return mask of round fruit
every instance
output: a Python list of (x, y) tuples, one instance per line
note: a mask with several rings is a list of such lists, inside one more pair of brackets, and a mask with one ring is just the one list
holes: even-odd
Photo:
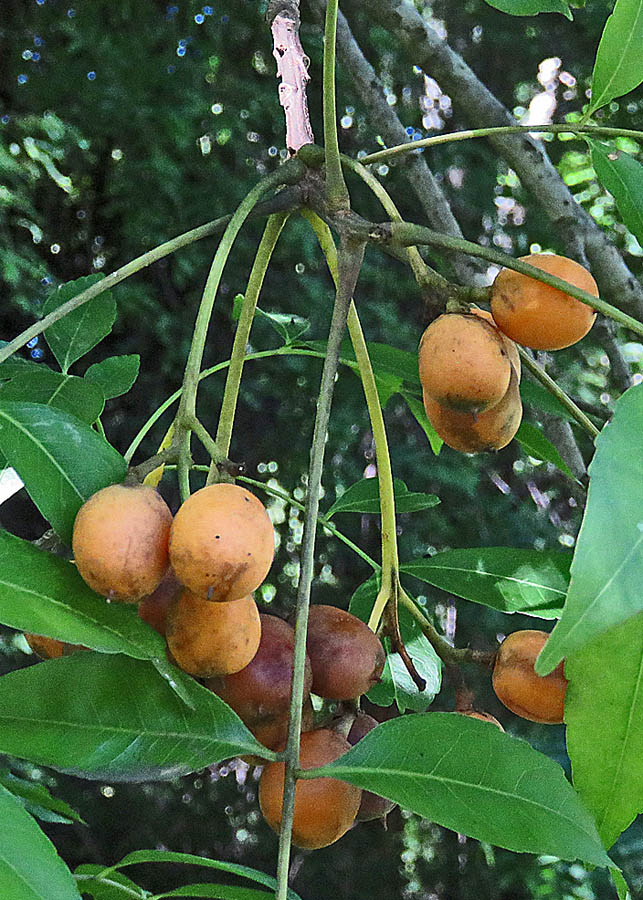
[(258, 498), (244, 488), (233, 484), (221, 483), (208, 486), (197, 491), (184, 502), (175, 516), (170, 535), (170, 560), (178, 578), (190, 591), (208, 600), (220, 602), (239, 599), (251, 593), (262, 583), (270, 568), (274, 554), (274, 533), (272, 524), (264, 506)]
[(162, 580), (168, 565), (168, 540), (172, 516), (165, 502), (155, 489), (149, 486), (115, 484), (98, 491), (82, 505), (76, 517), (73, 528), (72, 547), (75, 563), (83, 579), (94, 590), (112, 600), (134, 603), (154, 591)]
[[(266, 720), (285, 715), (287, 717), (290, 703), (294, 648), (294, 629), (286, 622), (272, 615), (261, 614), (261, 640), (256, 654), (249, 664), (238, 673), (208, 680), (207, 686), (230, 706), (249, 727)], [(304, 681), (304, 701), (309, 697), (312, 683), (312, 672), (310, 660), (306, 657)]]
[[(286, 746), (288, 734), (288, 712), (279, 716), (264, 720), (255, 726), (248, 726), (251, 732), (261, 744), (273, 751), (282, 751)], [(314, 713), (311, 701), (309, 699), (304, 702), (302, 709), (301, 732), (307, 732), (312, 730), (314, 726)], [(241, 758), (250, 765), (264, 765), (264, 758), (259, 755), (248, 755)]]
[(467, 711), (457, 710), (457, 714), (463, 715), (483, 721), (495, 725), (500, 730), (504, 732), (504, 729), (501, 723), (492, 715), (488, 713), (471, 710)]
[[(300, 848), (317, 849), (330, 845), (341, 837), (352, 826), (360, 804), (361, 790), (355, 786), (327, 777), (310, 780), (299, 780), (296, 784), (293, 830), (293, 843)], [(333, 762), (351, 748), (345, 739), (327, 728), (302, 734), (299, 765), (302, 770), (314, 768)], [(281, 762), (272, 762), (265, 767), (259, 783), (259, 801), (261, 810), (270, 827), (278, 833), (281, 822), (285, 764)]]
[(496, 406), (477, 416), (469, 413), (462, 413), (447, 409), (424, 393), (424, 405), (428, 418), (439, 437), (450, 447), (460, 452), (469, 453), (499, 450), (508, 445), (515, 435), (522, 421), (522, 405), (516, 372), (512, 370), (510, 385), (505, 397)]
[(252, 595), (225, 603), (213, 604), (185, 590), (168, 612), (166, 638), (169, 651), (179, 667), (190, 674), (204, 678), (238, 672), (252, 660), (259, 646), (261, 634), (261, 624), (258, 610)]
[(170, 568), (155, 591), (141, 600), (138, 606), (138, 615), (161, 635), (165, 637), (168, 611), (172, 603), (177, 599), (183, 588), (176, 578), (174, 571)]
[[(513, 340), (532, 349), (553, 350), (565, 348), (577, 342), (589, 332), (596, 317), (596, 312), (592, 307), (565, 293), (544, 283), (510, 269), (502, 269), (498, 274), (492, 287), (491, 302), (492, 313), (498, 327)], [(559, 277), (598, 298), (598, 288), (592, 275), (582, 266), (573, 260), (552, 254), (533, 254), (520, 259), (545, 272)]]
[(49, 659), (60, 658), (71, 654), (79, 650), (87, 650), (88, 648), (82, 645), (70, 644), (51, 637), (47, 637), (30, 633), (25, 633), (24, 637), (32, 651), (42, 659)]
[[(367, 821), (384, 818), (395, 808), (395, 803), (370, 791), (363, 790), (360, 806), (356, 817), (357, 821)], [(352, 747), (379, 724), (373, 717), (359, 710), (347, 738), (349, 743)]]
[(474, 314), (447, 313), (440, 316), (429, 325), (422, 336), (419, 349), (419, 373), (424, 393), (443, 406), (460, 412), (479, 413), (492, 407), (501, 401), (509, 386), (511, 371), (511, 364), (502, 339), (497, 329), (482, 317)]
[(379, 681), (385, 663), (385, 652), (379, 639), (367, 625), (349, 612), (328, 605), (318, 605), (310, 607), (307, 640), (307, 651), (311, 662), (313, 677), (312, 692), (328, 699), (343, 700), (355, 698), (365, 693)]
[(471, 313), (489, 322), (496, 330), (502, 341), (510, 362), (513, 367), (520, 383), (521, 375), (521, 362), (519, 352), (516, 343), (504, 334), (497, 326), (490, 311), (471, 306)]
[(545, 676), (538, 676), (534, 669), (536, 659), (548, 639), (547, 632), (535, 630), (524, 630), (515, 632), (507, 636), (499, 648), (494, 666), (492, 682), (495, 693), (503, 704), (518, 716), (535, 722), (547, 724), (558, 724), (563, 722), (564, 712), (564, 700), (568, 682), (564, 675), (562, 661), (553, 672)]

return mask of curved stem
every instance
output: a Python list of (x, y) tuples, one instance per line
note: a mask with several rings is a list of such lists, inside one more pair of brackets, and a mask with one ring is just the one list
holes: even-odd
[(517, 345), (522, 360), (525, 366), (532, 374), (567, 410), (574, 418), (579, 425), (584, 428), (594, 440), (600, 432), (587, 416), (574, 402), (567, 394), (531, 356), (521, 346)]
[(339, 284), (336, 295), (318, 399), (308, 475), (308, 486), (300, 562), (300, 574), (297, 594), (293, 675), (287, 744), (285, 752), (285, 776), (277, 871), (278, 888), (276, 894), (277, 900), (287, 900), (288, 878), (294, 809), (296, 774), (298, 764), (306, 651), (306, 638), (313, 571), (315, 538), (326, 440), (335, 379), (339, 360), (339, 350), (346, 323), (349, 305), (360, 270), (364, 251), (364, 244), (354, 245), (342, 239), (339, 257)]
[[(223, 456), (228, 457), (246, 350), (259, 296), (270, 260), (278, 239), (289, 214), (273, 214), (267, 221), (249, 278), (234, 339), (229, 365), (215, 441)], [(217, 479), (219, 474), (213, 460), (207, 482), (211, 483)]]
[(489, 247), (484, 247), (469, 241), (436, 232), (426, 227), (404, 222), (394, 222), (387, 226), (375, 226), (369, 237), (376, 242), (386, 243), (390, 240), (399, 246), (430, 245), (464, 253), (490, 261), (500, 266), (508, 268), (552, 286), (580, 300), (603, 314), (613, 319), (639, 335), (643, 335), (643, 324), (614, 306), (553, 275)]
[(336, 39), (338, 8), (338, 0), (328, 0), (326, 10), (323, 67), (323, 111), (327, 190), (329, 208), (333, 211), (350, 209), (350, 199), (343, 175), (339, 151), (337, 124), (335, 79)]
[(627, 129), (611, 127), (564, 124), (555, 125), (527, 125), (499, 126), (466, 130), (449, 134), (439, 135), (399, 145), (369, 154), (360, 160), (363, 164), (368, 165), (402, 154), (433, 146), (479, 138), (512, 134), (527, 133), (534, 134), (541, 133), (594, 134), (609, 137), (627, 137), (637, 140), (643, 140), (643, 132)]

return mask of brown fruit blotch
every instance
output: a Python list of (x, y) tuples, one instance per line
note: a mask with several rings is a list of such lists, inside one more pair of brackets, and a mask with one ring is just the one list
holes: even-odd
[(168, 541), (172, 515), (165, 502), (155, 489), (149, 486), (115, 484), (98, 491), (81, 506), (74, 523), (72, 542), (74, 560), (81, 576), (92, 589), (113, 601), (135, 602), (154, 591), (161, 581), (168, 567)]
[(500, 646), (495, 661), (492, 679), (493, 688), (499, 700), (509, 709), (517, 715), (528, 720), (544, 724), (558, 724), (563, 722), (564, 714), (564, 701), (568, 682), (565, 677), (562, 663), (552, 672), (545, 676), (539, 676), (534, 669), (535, 662), (548, 638), (547, 632), (535, 630), (525, 630), (515, 632), (507, 636)]
[[(354, 821), (360, 804), (361, 792), (359, 788), (336, 779), (325, 777), (311, 780), (298, 780), (296, 785), (293, 830), (293, 843), (302, 849), (318, 849), (332, 844), (348, 831)], [(301, 735), (299, 768), (304, 769), (316, 768), (334, 761), (350, 749), (350, 744), (336, 733), (327, 729), (319, 729)], [(279, 834), (281, 821), (285, 766), (283, 762), (272, 762), (265, 767), (259, 783), (259, 801), (261, 810), (269, 826)]]
[(346, 611), (328, 605), (315, 605), (310, 608), (307, 641), (307, 651), (311, 662), (313, 677), (312, 692), (328, 699), (343, 700), (355, 698), (365, 693), (380, 680), (385, 661), (385, 652), (379, 638), (357, 617)]

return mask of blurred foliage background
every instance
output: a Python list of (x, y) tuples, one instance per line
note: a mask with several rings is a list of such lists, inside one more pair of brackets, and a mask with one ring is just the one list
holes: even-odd
[[(264, 5), (253, 0), (219, 0), (214, 4), (93, 0), (70, 7), (71, 0), (2, 0), (0, 27), (0, 338), (8, 339), (34, 320), (52, 287), (84, 274), (111, 271), (158, 243), (234, 209), (259, 176), (276, 168), (284, 157), (284, 126)], [(581, 517), (576, 487), (553, 466), (528, 457), (516, 442), (498, 454), (463, 457), (445, 447), (437, 458), (405, 404), (394, 395), (385, 408), (395, 472), (412, 490), (436, 493), (442, 504), (398, 520), (403, 562), (450, 547), (507, 546), (559, 549), (573, 547)], [(398, 810), (389, 817), (388, 830), (373, 822), (354, 829), (338, 845), (312, 854), (294, 853), (294, 886), (304, 898), (515, 898), (613, 897), (604, 874), (543, 858), (520, 857), (467, 840)], [(66, 861), (112, 863), (133, 848), (162, 847), (242, 862), (272, 872), (278, 843), (257, 812), (256, 773), (235, 762), (172, 783), (107, 786), (57, 775), (14, 761), (19, 771), (48, 784), (80, 811), (89, 825), (45, 825)], [(558, 121), (583, 105), (596, 46), (611, 4), (592, 0), (569, 21), (555, 14), (515, 20), (476, 0), (458, 4), (417, 0), (416, 5), (517, 117), (545, 110)], [(77, 365), (78, 373), (111, 353), (140, 353), (142, 374), (131, 393), (109, 403), (103, 420), (109, 439), (123, 452), (149, 414), (180, 384), (194, 317), (215, 245), (210, 238), (170, 256), (114, 289), (120, 314), (113, 335)], [(250, 475), (302, 497), (321, 362), (307, 357), (281, 356), (247, 363), (231, 455), (246, 462)], [(467, 237), (516, 254), (561, 247), (512, 172), (484, 141), (435, 148), (428, 159)], [(368, 21), (368, 4), (347, 0), (344, 10), (410, 137), (467, 127), (466, 110), (456, 109), (434, 80), (400, 53), (389, 34)], [(323, 340), (330, 317), (332, 286), (313, 234), (303, 220), (293, 216), (280, 240), (259, 303), (264, 310), (298, 315), (310, 321), (306, 338)], [(368, 338), (414, 352), (427, 317), (416, 286), (405, 267), (370, 248), (359, 283), (356, 300)], [(373, 471), (374, 449), (358, 379), (345, 368), (338, 381), (327, 452), (324, 509), (349, 485)], [(584, 142), (551, 140), (547, 147), (571, 189), (640, 273), (642, 249), (620, 221), (612, 200), (596, 182)], [(592, 333), (581, 345), (559, 353), (549, 369), (569, 392), (606, 420), (615, 394), (608, 359)], [(456, 607), (448, 594), (411, 582), (442, 625), (449, 615), (458, 644), (492, 648), (498, 636), (534, 622), (462, 602)], [(244, 228), (227, 266), (210, 333), (205, 365), (228, 359), (234, 332), (233, 297), (243, 291), (262, 227), (256, 220)], [(280, 550), (262, 597), (265, 607), (285, 614), (293, 605), (302, 524), (300, 511), (280, 501), (268, 500), (280, 537)], [(344, 606), (371, 571), (341, 543), (320, 534), (313, 600)], [(353, 155), (379, 148), (364, 105), (340, 67), (338, 88), (342, 150)], [(500, 718), (505, 727), (566, 764), (562, 729), (533, 726), (502, 709), (481, 676), (476, 703)], [(310, 107), (314, 130), (320, 141), (321, 36), (303, 2), (301, 38), (311, 61)], [(22, 491), (0, 508), (0, 525), (30, 539), (39, 536), (45, 525)], [(643, 896), (642, 831), (636, 824), (621, 839), (614, 853), (639, 896)], [(421, 213), (398, 163), (376, 169), (409, 220), (421, 221)], [(374, 516), (342, 516), (337, 525), (375, 557), (378, 552), (378, 526)], [(214, 430), (224, 381), (219, 374), (202, 383), (198, 408), (205, 425)], [(604, 123), (643, 128), (643, 103), (629, 97), (602, 112)], [(1, 630), (1, 671), (33, 663), (21, 635)], [(185, 872), (149, 867), (127, 872), (153, 891), (186, 880)], [(252, 349), (268, 349), (281, 343), (266, 319), (253, 326)], [(360, 184), (350, 182), (355, 208), (374, 219), (382, 216)], [(643, 346), (620, 339), (634, 378), (640, 381)], [(138, 461), (154, 452), (171, 420), (166, 413), (141, 448)], [(32, 359), (53, 362), (41, 339), (28, 349)], [(175, 507), (179, 500), (171, 475), (162, 491)], [(447, 709), (453, 700), (447, 688), (435, 705)], [(591, 446), (579, 432), (580, 445), (587, 459)]]

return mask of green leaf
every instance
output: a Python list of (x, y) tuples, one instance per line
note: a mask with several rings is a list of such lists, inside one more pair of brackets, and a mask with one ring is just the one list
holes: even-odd
[(169, 779), (193, 772), (230, 757), (247, 754), (272, 755), (258, 743), (231, 709), (210, 691), (175, 668), (175, 681), (182, 681), (194, 708), (187, 707), (157, 674), (149, 663), (125, 656), (78, 652), (70, 656), (48, 661), (0, 677), (0, 751), (85, 778), (121, 781), (141, 781)]
[(22, 479), (30, 496), (44, 517), (64, 541), (70, 545), (74, 519), (82, 503), (102, 487), (124, 480), (127, 470), (125, 459), (95, 431), (85, 423), (63, 411), (37, 403), (0, 401), (0, 450)]
[(462, 598), (508, 613), (524, 613), (543, 618), (557, 618), (564, 603), (568, 584), (571, 552), (545, 551), (498, 547), (448, 550), (401, 566), (401, 571)]
[(423, 713), (390, 720), (378, 726), (335, 762), (316, 770), (316, 775), (334, 776), (385, 797), (433, 822), (476, 839), (514, 851), (553, 855), (563, 859), (580, 859), (600, 867), (612, 864), (601, 844), (594, 824), (559, 765), (521, 740), (509, 736), (491, 724), (453, 713)]
[(109, 603), (88, 587), (72, 563), (37, 548), (30, 543), (0, 530), (0, 622), (13, 628), (85, 646), (108, 653), (124, 653), (137, 659), (152, 659), (165, 656), (165, 642), (161, 636), (139, 618), (135, 604)]
[(620, 870), (612, 868), (610, 872), (612, 879), (617, 891), (618, 900), (633, 900), (630, 890), (627, 883)]
[(557, 449), (538, 427), (523, 420), (515, 436), (525, 452), (534, 458), (553, 463), (558, 469), (571, 478), (575, 478)]
[(120, 396), (128, 392), (132, 387), (138, 376), (140, 364), (140, 356), (136, 354), (110, 357), (90, 366), (85, 373), (84, 378), (100, 387), (106, 400)]
[[(387, 658), (380, 682), (369, 691), (367, 696), (370, 701), (381, 706), (390, 706), (394, 701), (401, 713), (408, 709), (423, 711), (431, 704), (441, 685), (441, 662), (431, 645), (410, 613), (401, 604), (398, 611), (400, 630), (405, 646), (418, 672), (426, 681), (426, 688), (421, 693), (410, 676), (398, 653), (390, 653), (390, 642), (386, 641)], [(379, 587), (379, 580), (373, 577), (358, 588), (351, 599), (349, 609), (351, 613), (364, 621), (368, 621)]]
[(222, 885), (217, 885), (210, 883), (185, 885), (158, 895), (159, 898), (174, 897), (185, 897), (214, 898), (214, 900), (272, 900), (275, 894), (259, 890), (240, 886)]
[(0, 389), (0, 402), (13, 401), (27, 401), (60, 409), (91, 425), (100, 415), (104, 407), (104, 397), (100, 388), (75, 376), (65, 375), (42, 367), (34, 371), (28, 370), (16, 376)]
[[(375, 478), (361, 480), (348, 487), (344, 493), (335, 501), (326, 515), (327, 520), (339, 512), (368, 513), (379, 514), (380, 510), (379, 479)], [(440, 502), (437, 496), (429, 494), (410, 492), (406, 484), (400, 479), (394, 479), (395, 504), (397, 513), (409, 513), (434, 507)]]
[[(375, 342), (368, 342), (367, 346), (374, 374), (383, 376), (390, 375), (399, 378), (419, 391), (420, 387), (417, 356), (417, 352), (412, 352)], [(346, 340), (341, 345), (340, 356), (341, 362), (350, 366), (358, 375), (358, 367), (353, 349), (350, 341)], [(327, 341), (309, 341), (297, 345), (325, 354), (327, 349)]]
[[(0, 380), (9, 379), (26, 372), (39, 371), (43, 368), (52, 371), (43, 363), (28, 359), (25, 359), (14, 354), (0, 364)], [(0, 339), (0, 350), (4, 349), (9, 342)]]
[(523, 404), (527, 405), (545, 412), (565, 419), (571, 423), (576, 423), (576, 421), (558, 399), (553, 395), (542, 385), (534, 381), (523, 379), (520, 385), (520, 393)]
[(643, 0), (616, 0), (614, 8), (606, 23), (598, 48), (592, 78), (592, 92), (590, 106), (587, 115), (590, 115), (613, 99), (622, 96), (637, 87), (643, 80), (643, 60), (641, 54), (641, 47), (643, 43)]
[(392, 396), (400, 392), (404, 380), (396, 376), (379, 374), (381, 375), (374, 375), (380, 406), (384, 409), (388, 403)]
[(590, 642), (567, 659), (564, 672), (570, 680), (565, 700), (565, 720), (567, 724), (567, 747), (572, 764), (574, 784), (588, 809), (594, 814), (601, 839), (608, 848), (643, 809), (643, 614), (639, 614)]
[[(185, 853), (162, 850), (141, 850), (130, 853), (112, 868), (119, 869), (127, 866), (145, 863), (163, 863), (195, 865), (213, 869), (249, 879), (274, 890), (276, 886), (276, 880), (260, 871), (240, 864), (221, 861)], [(293, 890), (288, 888), (288, 900), (300, 900), (299, 895)]]
[(291, 345), (309, 329), (310, 325), (309, 320), (297, 315), (292, 314), (274, 313), (269, 313), (257, 308), (256, 313), (258, 317), (267, 320), (273, 328), (282, 338), (286, 345)]
[(76, 822), (86, 824), (80, 815), (64, 801), (53, 796), (45, 785), (36, 783), (19, 777), (10, 772), (0, 772), (0, 784), (21, 801), (29, 813), (36, 816), (44, 821), (65, 824)]
[[(137, 896), (142, 899), (150, 896), (149, 892), (145, 891), (123, 874), (114, 872), (99, 878), (105, 870), (106, 866), (95, 864), (82, 864), (75, 869), (74, 876), (82, 876), (76, 880), (83, 895), (90, 895), (94, 900), (131, 900), (132, 896)], [(133, 895), (132, 892), (138, 892)]]
[(489, 5), (503, 12), (516, 16), (532, 16), (542, 13), (559, 13), (571, 20), (573, 17), (571, 12), (569, 3), (564, 0), (485, 0)]
[(403, 397), (407, 403), (411, 412), (425, 433), (429, 441), (432, 450), (435, 455), (439, 454), (443, 444), (442, 440), (437, 434), (426, 414), (423, 402), (408, 392), (402, 392)]
[(74, 900), (81, 900), (71, 874), (56, 852), (55, 848), (21, 804), (7, 789), (0, 785), (0, 820), (2, 824), (0, 831), (0, 896), (9, 900)]
[(587, 504), (572, 563), (570, 587), (562, 615), (537, 661), (536, 669), (539, 674), (547, 674), (565, 657), (576, 651), (593, 638), (643, 610), (642, 574), (643, 536), (643, 456), (641, 452), (641, 435), (643, 427), (643, 384), (630, 387), (616, 403), (613, 419), (602, 430), (595, 442), (596, 451), (589, 469), (590, 479)]
[(641, 244), (643, 244), (643, 166), (631, 155), (608, 147), (596, 141), (588, 140), (592, 153), (592, 163), (598, 179), (604, 188), (612, 194), (624, 223)]
[[(71, 365), (83, 356), (111, 332), (116, 318), (116, 304), (111, 291), (106, 291), (78, 308), (46, 329), (43, 335), (65, 374)], [(73, 280), (62, 285), (49, 296), (43, 307), (43, 316), (47, 315), (103, 278), (100, 273)]]

